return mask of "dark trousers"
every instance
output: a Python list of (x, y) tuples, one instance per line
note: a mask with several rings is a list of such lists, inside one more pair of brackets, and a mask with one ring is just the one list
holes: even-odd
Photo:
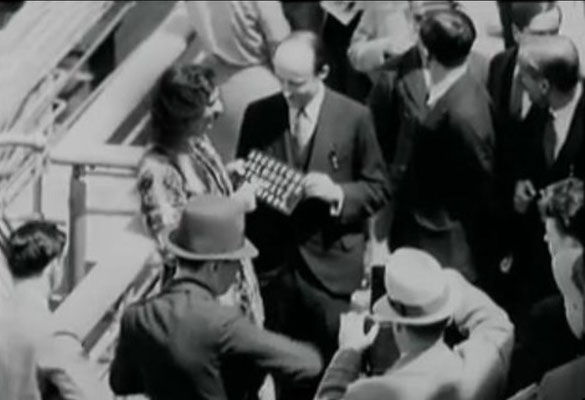
[[(266, 318), (265, 323), (266, 328), (283, 334), (294, 339), (312, 344), (321, 352), (325, 366), (328, 364), (338, 347), (338, 336), (340, 320), (340, 314), (348, 311), (350, 306), (350, 295), (338, 295), (330, 292), (315, 278), (303, 261), (297, 259), (292, 268), (287, 268), (267, 282), (261, 283), (261, 293), (263, 298)], [(278, 400), (288, 399), (295, 400), (313, 399), (319, 380), (315, 380), (304, 387), (291, 387), (284, 382), (276, 382)]]

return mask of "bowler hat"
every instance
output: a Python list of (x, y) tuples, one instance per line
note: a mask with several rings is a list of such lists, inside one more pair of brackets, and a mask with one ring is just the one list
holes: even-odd
[(455, 307), (456, 291), (449, 278), (447, 271), (443, 269), (436, 259), (426, 252), (412, 248), (399, 248), (389, 258), (385, 268), (385, 285), (387, 294), (375, 303), (373, 310), (377, 319), (389, 321), (407, 325), (429, 325), (449, 319), (453, 314)]
[(198, 195), (188, 202), (181, 216), (178, 226), (166, 230), (163, 234), (163, 241), (167, 249), (177, 257), (190, 260), (234, 260), (255, 257), (258, 253), (257, 249), (244, 237), (244, 219), (245, 211), (242, 203), (229, 198), (213, 195)]

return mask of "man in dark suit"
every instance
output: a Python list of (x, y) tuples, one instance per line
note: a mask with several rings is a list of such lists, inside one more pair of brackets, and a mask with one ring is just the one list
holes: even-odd
[(177, 228), (164, 234), (167, 249), (178, 258), (178, 273), (158, 296), (130, 306), (123, 314), (119, 341), (110, 374), (110, 384), (115, 393), (121, 395), (144, 393), (152, 399), (186, 399), (240, 400), (256, 398), (258, 388), (266, 371), (297, 386), (316, 377), (323, 367), (317, 351), (306, 345), (294, 342), (282, 336), (260, 329), (244, 317), (238, 309), (221, 305), (217, 300), (217, 296), (224, 294), (235, 281), (242, 258), (254, 257), (257, 253), (253, 245), (244, 238), (244, 207), (241, 202), (228, 198), (209, 195), (198, 196), (187, 205)]
[(415, 138), (400, 191), (395, 197), (396, 209), (391, 235), (393, 247), (409, 246), (423, 249), (435, 256), (443, 265), (457, 269), (470, 281), (485, 284), (490, 278), (496, 253), (495, 249), (493, 167), (494, 136), (489, 98), (484, 88), (470, 74), (468, 67), (468, 57), (476, 35), (474, 26), (468, 16), (458, 11), (446, 10), (434, 13), (423, 21), (419, 35), (429, 57), (430, 90), (426, 103), (429, 110), (415, 127)]
[(321, 43), (313, 33), (295, 32), (278, 46), (273, 59), (276, 75), (282, 83), (283, 92), (251, 104), (245, 113), (238, 153), (243, 158), (253, 149), (258, 149), (306, 173), (303, 183), (304, 198), (291, 215), (286, 216), (262, 204), (247, 219), (247, 234), (260, 248), (260, 256), (255, 263), (265, 304), (267, 325), (299, 339), (306, 339), (316, 344), (327, 361), (335, 351), (340, 313), (349, 309), (351, 292), (359, 287), (362, 279), (366, 219), (386, 203), (388, 196), (387, 177), (369, 113), (365, 107), (325, 87), (322, 81), (328, 72)]
[(496, 55), (490, 63), (487, 86), (493, 103), (496, 127), (496, 173), (500, 203), (505, 211), (501, 234), (506, 247), (501, 251), (509, 253), (515, 236), (515, 231), (510, 227), (514, 222), (512, 201), (514, 186), (513, 178), (514, 176), (513, 167), (519, 151), (518, 134), (521, 130), (520, 125), (526, 116), (531, 106), (529, 96), (523, 89), (519, 80), (517, 60), (518, 50), (518, 43), (522, 38), (530, 36), (555, 35), (559, 33), (562, 17), (560, 8), (552, 1), (542, 1), (536, 2), (512, 2), (506, 6), (510, 14), (514, 45)]
[[(417, 43), (401, 56), (392, 60), (385, 65), (370, 94), (368, 104), (372, 112), (377, 135), (390, 175), (390, 184), (392, 193), (398, 195), (404, 173), (407, 167), (418, 121), (424, 118), (429, 109), (426, 101), (429, 91), (428, 69), (426, 51), (419, 38)], [(418, 33), (420, 22), (434, 11), (457, 8), (455, 2), (411, 2), (410, 9)], [(393, 217), (393, 201), (377, 218), (375, 231), (377, 240), (387, 247), (389, 238), (391, 249), (397, 248), (392, 242), (392, 237), (388, 238)], [(469, 71), (478, 82), (485, 82), (487, 73), (487, 62), (484, 57), (472, 51), (469, 58)]]
[(562, 36), (530, 37), (521, 43), (518, 59), (520, 80), (534, 105), (523, 123), (520, 140), (522, 152), (518, 154), (513, 201), (515, 210), (520, 221), (519, 245), (515, 254), (517, 261), (514, 267), (521, 280), (521, 298), (524, 304), (531, 305), (548, 295), (553, 294), (556, 290), (550, 267), (550, 256), (543, 240), (544, 228), (536, 203), (539, 191), (548, 185), (572, 175), (581, 179), (585, 178), (585, 97), (579, 75), (579, 60), (577, 51), (570, 39)]

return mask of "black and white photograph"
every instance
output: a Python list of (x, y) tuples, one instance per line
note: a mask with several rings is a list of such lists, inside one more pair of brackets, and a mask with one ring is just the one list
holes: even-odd
[(585, 400), (585, 1), (415, 0), (401, 1), (33, 0), (0, 2), (0, 400)]

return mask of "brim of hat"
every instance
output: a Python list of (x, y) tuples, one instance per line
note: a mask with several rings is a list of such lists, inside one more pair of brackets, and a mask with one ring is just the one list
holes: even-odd
[(429, 325), (450, 319), (453, 315), (460, 298), (459, 288), (457, 284), (454, 284), (452, 280), (447, 277), (447, 280), (449, 284), (449, 295), (448, 299), (443, 306), (437, 311), (435, 313), (420, 317), (406, 317), (402, 315), (393, 307), (391, 305), (386, 296), (381, 297), (374, 305), (372, 310), (376, 320), (383, 322), (392, 322), (407, 325), (420, 326)]
[(236, 250), (231, 252), (211, 254), (195, 253), (181, 247), (173, 242), (171, 236), (175, 229), (173, 228), (167, 228), (162, 235), (162, 240), (166, 250), (167, 250), (174, 255), (179, 258), (198, 261), (211, 260), (235, 260), (247, 258), (255, 258), (258, 254), (257, 248), (246, 238), (242, 247)]

